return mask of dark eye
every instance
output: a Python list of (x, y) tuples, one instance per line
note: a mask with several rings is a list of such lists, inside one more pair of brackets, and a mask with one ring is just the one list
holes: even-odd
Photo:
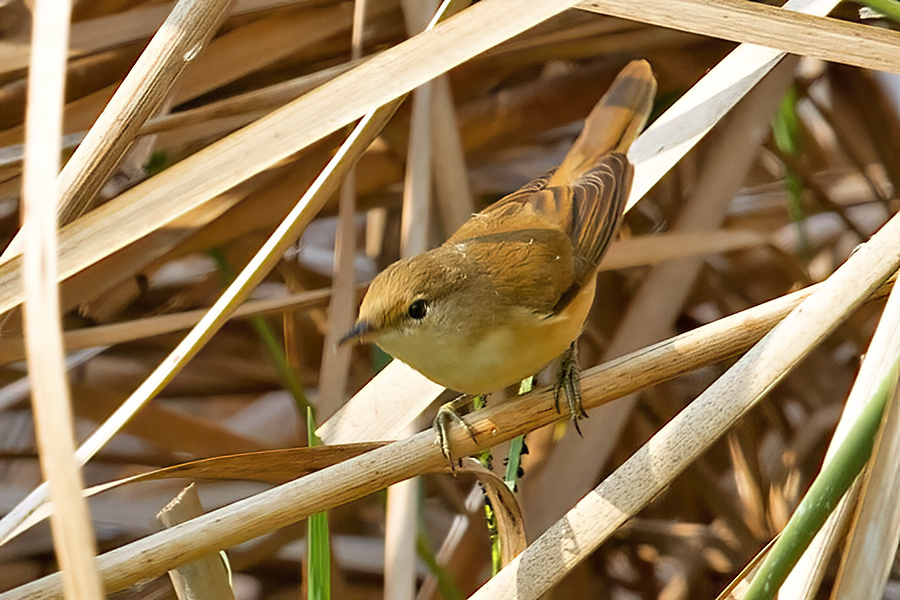
[(425, 317), (427, 313), (428, 305), (427, 301), (423, 299), (417, 299), (411, 303), (408, 309), (408, 315), (414, 319), (419, 320)]

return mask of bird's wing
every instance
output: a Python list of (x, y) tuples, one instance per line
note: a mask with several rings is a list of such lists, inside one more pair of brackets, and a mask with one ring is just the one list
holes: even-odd
[(479, 237), (544, 228), (556, 229), (567, 235), (572, 245), (573, 275), (571, 286), (561, 290), (554, 312), (562, 310), (592, 278), (603, 255), (618, 230), (632, 180), (633, 170), (624, 154), (643, 127), (651, 111), (656, 89), (656, 82), (649, 64), (643, 60), (635, 60), (624, 68), (587, 118), (584, 128), (558, 169), (531, 182), (519, 190), (505, 197), (471, 218), (448, 240), (450, 244)]
[(557, 188), (548, 188), (546, 190), (569, 196), (566, 200), (571, 208), (571, 220), (564, 229), (569, 235), (573, 245), (573, 256), (576, 260), (575, 275), (577, 283), (583, 284), (592, 278), (605, 252), (617, 233), (621, 223), (633, 175), (633, 169), (624, 154), (616, 152), (606, 155), (591, 169), (580, 176), (568, 186)]

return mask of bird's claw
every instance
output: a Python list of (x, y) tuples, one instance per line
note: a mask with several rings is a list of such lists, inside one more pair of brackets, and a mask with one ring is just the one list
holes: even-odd
[(568, 410), (577, 432), (581, 436), (581, 432), (578, 421), (588, 416), (583, 407), (580, 386), (580, 375), (578, 366), (576, 342), (573, 342), (562, 357), (555, 393), (555, 404), (557, 412), (561, 414), (560, 405), (560, 395), (564, 392)]
[[(451, 425), (455, 423), (461, 425), (474, 442), (476, 440), (473, 429), (458, 414), (457, 409), (470, 402), (472, 398), (465, 396), (461, 396), (450, 402), (446, 403), (439, 408), (436, 416), (433, 422), (433, 426), (436, 433), (436, 439), (441, 449), (442, 454), (447, 460), (449, 464), (451, 472), (455, 475), (456, 471), (456, 466), (451, 453), (449, 429)], [(459, 463), (461, 467), (461, 459), (458, 459)]]

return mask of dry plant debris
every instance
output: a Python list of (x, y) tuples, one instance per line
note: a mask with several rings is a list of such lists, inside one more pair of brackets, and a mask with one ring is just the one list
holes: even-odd
[[(89, 504), (99, 550), (101, 570), (118, 598), (174, 598), (164, 558), (146, 574), (127, 565), (129, 551), (221, 544), (212, 529), (177, 538), (178, 527), (160, 533), (154, 516), (192, 481), (206, 511), (237, 505), (227, 551), (236, 599), (295, 598), (305, 583), (303, 506), (330, 508), (334, 598), (418, 597), (439, 598), (445, 588), (426, 563), (433, 559), (464, 598), (476, 592), (490, 577), (491, 556), (476, 468), (447, 475), (422, 435), (401, 442), (422, 455), (409, 457), (376, 443), (424, 430), (445, 394), (394, 364), (381, 380), (408, 382), (409, 388), (371, 386), (328, 422), (390, 359), (365, 346), (336, 359), (333, 344), (368, 279), (410, 247), (438, 245), (468, 215), (559, 163), (585, 115), (629, 59), (646, 57), (659, 79), (658, 117), (743, 41), (776, 43), (796, 14), (734, 0), (715, 8), (734, 18), (718, 39), (711, 16), (646, 11), (647, 24), (621, 17), (627, 2), (604, 1), (562, 11), (563, 2), (523, 2), (522, 14), (540, 23), (483, 52), (443, 48), (425, 35), (408, 79), (378, 81), (398, 45), (427, 24), (432, 3), (368, 0), (362, 12), (353, 2), (329, 0), (238, 0), (203, 23), (209, 36), (168, 32), (174, 44), (191, 40), (183, 70), (130, 90), (134, 121), (94, 123), (138, 60), (175, 5), (154, 1), (98, 0), (74, 3), (64, 105), (63, 160), (85, 171), (68, 182), (77, 206), (64, 212), (60, 261), (67, 270), (59, 289), (76, 439), (82, 442), (133, 394), (219, 298), (230, 279), (247, 265), (325, 166), (363, 113), (440, 75), (402, 104), (356, 162), (353, 181), (302, 218), (303, 236), (273, 260), (243, 307), (83, 468), (88, 487), (175, 465), (169, 481), (144, 477), (92, 495)], [(472, 417), (481, 444), (512, 437), (489, 427), (502, 422), (529, 432), (517, 502), (503, 519), (504, 539), (534, 541), (720, 377), (797, 302), (778, 299), (763, 319), (722, 319), (827, 280), (900, 210), (900, 79), (858, 67), (898, 68), (841, 42), (852, 30), (866, 49), (895, 45), (900, 36), (886, 19), (859, 19), (855, 9), (841, 4), (832, 18), (802, 17), (804, 27), (822, 27), (825, 50), (800, 37), (780, 48), (804, 55), (784, 59), (634, 205), (599, 277), (600, 289), (579, 348), (587, 402), (596, 405), (579, 438), (563, 419), (553, 424), (552, 397), (544, 391), (517, 402), (514, 389), (489, 400), (488, 418)], [(784, 526), (819, 470), (890, 292), (890, 285), (834, 320), (838, 325), (722, 436), (553, 586), (555, 598), (716, 598)], [(0, 271), (0, 516), (0, 598), (59, 597), (54, 548), (47, 520), (9, 537), (10, 512), (41, 483), (24, 351), (18, 245), (32, 1), (0, 2), (0, 238), (6, 251)], [(386, 556), (411, 556), (415, 549), (384, 544), (392, 528), (379, 483), (403, 461), (403, 472), (418, 476), (410, 520), (428, 554), (402, 570)], [(842, 539), (859, 553), (872, 552), (853, 537), (872, 511), (866, 507), (861, 521), (851, 519), (807, 596), (821, 598), (865, 578), (842, 553)], [(647, 374), (609, 362), (687, 331), (717, 332), (680, 339)], [(312, 471), (328, 486), (332, 471), (348, 478), (316, 501), (266, 492)], [(897, 538), (887, 536), (879, 567), (887, 575), (883, 598), (900, 598), (900, 571), (893, 567)], [(304, 400), (316, 407), (321, 437), (334, 448), (286, 451), (305, 444)], [(895, 461), (873, 469), (866, 497), (889, 491)], [(272, 518), (241, 519), (241, 500), (273, 503)], [(333, 105), (291, 113), (290, 104), (312, 91)], [(345, 74), (364, 88), (322, 88)], [(485, 0), (463, 10), (498, 11), (504, 0)], [(495, 470), (501, 474), (508, 443), (493, 448)], [(406, 396), (415, 397), (403, 414), (389, 414)], [(105, 156), (80, 156), (76, 148), (83, 143)], [(873, 259), (897, 269), (900, 254)], [(886, 419), (885, 445), (897, 418)], [(878, 526), (900, 532), (897, 519)], [(464, 31), (462, 39), (490, 36)]]

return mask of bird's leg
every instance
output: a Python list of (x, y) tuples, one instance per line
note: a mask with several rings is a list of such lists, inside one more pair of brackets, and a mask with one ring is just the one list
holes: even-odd
[(589, 417), (583, 409), (580, 385), (580, 374), (578, 369), (577, 350), (576, 342), (574, 340), (569, 348), (562, 356), (559, 373), (555, 390), (556, 411), (561, 413), (559, 400), (561, 392), (565, 394), (567, 406), (577, 432), (581, 435), (581, 431), (578, 423), (579, 419)]
[(457, 411), (461, 408), (469, 404), (473, 401), (473, 397), (468, 395), (461, 395), (455, 399), (442, 405), (439, 409), (435, 418), (433, 424), (442, 453), (447, 460), (450, 466), (451, 471), (455, 476), (455, 465), (451, 453), (449, 431), (450, 424), (456, 423), (460, 424), (474, 441), (475, 437), (474, 433), (470, 426), (460, 417)]

